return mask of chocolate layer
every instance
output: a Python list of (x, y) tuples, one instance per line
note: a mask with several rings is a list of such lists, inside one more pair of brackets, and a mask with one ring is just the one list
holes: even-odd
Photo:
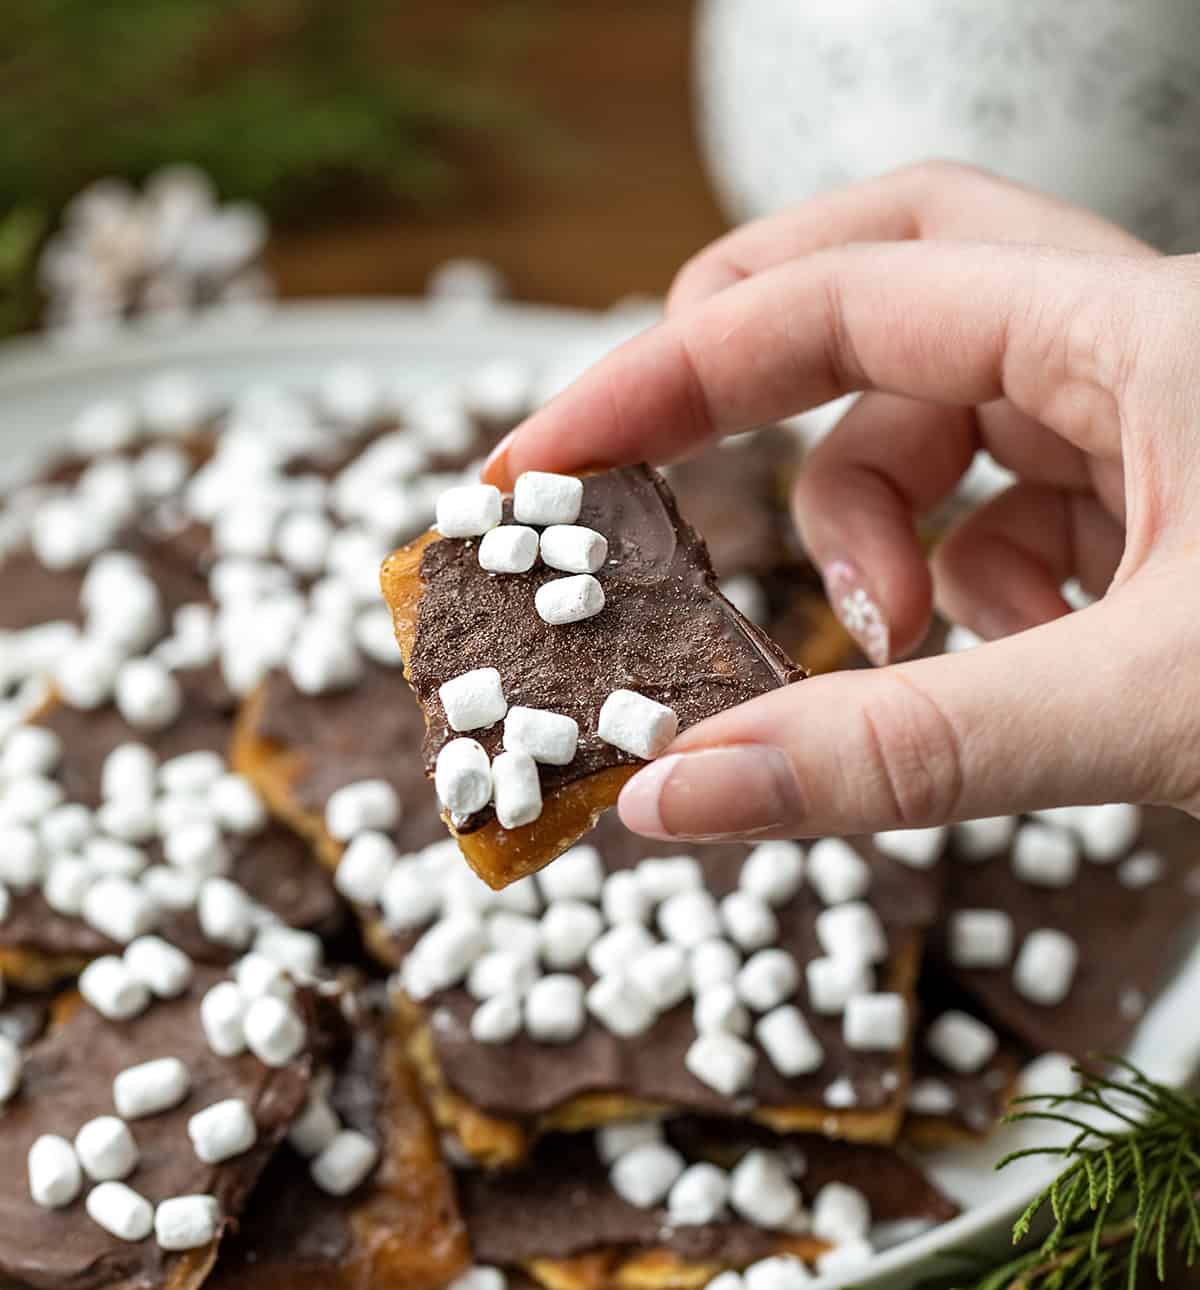
[[(795, 680), (803, 675), (772, 642), (720, 596), (703, 540), (682, 518), (662, 478), (639, 466), (586, 477), (579, 523), (604, 533), (609, 543), (608, 561), (599, 575), (608, 602), (600, 614), (583, 622), (551, 627), (534, 610), (534, 591), (560, 574), (539, 565), (524, 575), (491, 576), (479, 566), (476, 541), (439, 540), (426, 547), (420, 568), (424, 585), (409, 672), (428, 725), (424, 748), (427, 771), (431, 774), (439, 750), (452, 736), (437, 691), (441, 683), (475, 667), (497, 667), (510, 704), (551, 710), (573, 716), (580, 728), (578, 751), (569, 766), (540, 766), (544, 794), (610, 767), (632, 764), (638, 760), (601, 741), (595, 732), (599, 709), (612, 690), (629, 687), (675, 709), (682, 730), (713, 714)], [(493, 755), (501, 751), (502, 722), (471, 734)], [(490, 807), (457, 826), (460, 833), (478, 829), (495, 817)]]

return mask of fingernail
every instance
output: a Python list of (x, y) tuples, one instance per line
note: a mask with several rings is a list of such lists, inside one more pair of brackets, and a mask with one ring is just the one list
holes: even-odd
[(860, 571), (848, 561), (834, 560), (823, 569), (822, 574), (827, 594), (835, 615), (875, 666), (882, 666), (888, 664), (890, 653), (890, 633), (887, 621), (878, 602), (868, 589)]
[(798, 822), (801, 814), (800, 794), (791, 762), (781, 749), (760, 745), (741, 745), (665, 756), (639, 772), (623, 789), (618, 803), (622, 820), (633, 831), (653, 837), (712, 841), (748, 837)]
[(505, 434), (492, 450), (486, 459), (480, 477), (486, 480), (490, 478), (494, 470), (500, 466), (506, 456), (519, 427), (515, 427)]

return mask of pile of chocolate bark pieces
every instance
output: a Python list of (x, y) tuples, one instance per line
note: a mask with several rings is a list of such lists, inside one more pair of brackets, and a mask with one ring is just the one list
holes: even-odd
[[(366, 368), (341, 363), (298, 392), (258, 384), (220, 401), (180, 371), (79, 411), (60, 454), (4, 497), (0, 543), (0, 1280), (35, 1287), (338, 1286), (673, 1290), (720, 1281), (721, 1290), (785, 1290), (819, 1273), (837, 1285), (886, 1241), (952, 1217), (957, 1207), (924, 1173), (924, 1150), (987, 1137), (1035, 1056), (1120, 1051), (1167, 976), (1196, 909), (1195, 827), (1166, 812), (1109, 807), (877, 837), (682, 849), (629, 835), (610, 812), (584, 841), (540, 873), (493, 892), (470, 871), (447, 835), (423, 751), (426, 724), (409, 688), (377, 578), (387, 553), (426, 530), (445, 489), (477, 478), (481, 458), (530, 408), (533, 374), (500, 360), (453, 384), (396, 396)], [(666, 472), (681, 514), (704, 536), (723, 594), (796, 660), (817, 671), (853, 664), (852, 650), (792, 534), (787, 497), (801, 449), (789, 432), (771, 427)], [(655, 985), (655, 1007), (634, 1026), (579, 1007), (599, 977), (626, 960)], [(734, 1079), (692, 1053), (705, 1034), (734, 1035), (755, 1060)], [(872, 941), (850, 968), (836, 947), (847, 934)], [(787, 1038), (798, 1023), (812, 1042), (801, 1061)]]

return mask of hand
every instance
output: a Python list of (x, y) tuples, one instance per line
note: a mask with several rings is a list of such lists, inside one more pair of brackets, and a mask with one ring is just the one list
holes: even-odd
[[(852, 622), (878, 665), (905, 656), (925, 635), (933, 603), (991, 642), (963, 653), (814, 678), (697, 724), (627, 785), (621, 815), (633, 830), (667, 838), (792, 837), (914, 827), (1068, 803), (1153, 800), (1200, 812), (1200, 257), (1167, 259), (1096, 217), (970, 169), (935, 163), (818, 199), (730, 234), (689, 262), (673, 285), (665, 321), (615, 352), (517, 430), (488, 461), (487, 477), (506, 487), (525, 469), (568, 470), (683, 457), (719, 437), (815, 406), (851, 390), (868, 391), (810, 457), (795, 493), (797, 523), (837, 608)], [(1011, 488), (964, 518), (938, 547), (930, 568), (914, 531), (914, 518), (949, 495), (981, 446), (1020, 477)], [(1059, 588), (1072, 575), (1102, 600), (1070, 614)]]

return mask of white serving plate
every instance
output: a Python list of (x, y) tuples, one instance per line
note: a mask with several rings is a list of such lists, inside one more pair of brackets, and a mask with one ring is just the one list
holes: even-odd
[[(524, 359), (542, 373), (541, 387), (554, 391), (585, 364), (646, 323), (653, 314), (633, 309), (602, 315), (562, 309), (504, 304), (469, 310), (434, 310), (421, 301), (343, 301), (287, 305), (255, 319), (227, 318), (164, 334), (133, 333), (101, 348), (62, 351), (35, 340), (0, 344), (0, 473), (15, 472), (61, 437), (73, 414), (85, 403), (106, 395), (132, 392), (157, 372), (180, 367), (196, 373), (216, 394), (228, 394), (252, 382), (269, 381), (307, 389), (324, 366), (348, 358), (367, 364), (402, 393), (460, 378), (491, 358)], [(1054, 1162), (1033, 1158), (996, 1174), (995, 1162), (1013, 1148), (1054, 1139), (1047, 1126), (1006, 1127), (982, 1146), (941, 1151), (926, 1158), (932, 1175), (964, 1208), (961, 1216), (881, 1253), (852, 1280), (813, 1282), (815, 1290), (851, 1284), (877, 1290), (906, 1290), (924, 1278), (961, 1267), (953, 1251), (1003, 1253), (1014, 1218), (1057, 1171)], [(1146, 1014), (1127, 1056), (1151, 1078), (1167, 1084), (1182, 1085), (1200, 1065), (1200, 947), (1196, 945), (1171, 985)]]

